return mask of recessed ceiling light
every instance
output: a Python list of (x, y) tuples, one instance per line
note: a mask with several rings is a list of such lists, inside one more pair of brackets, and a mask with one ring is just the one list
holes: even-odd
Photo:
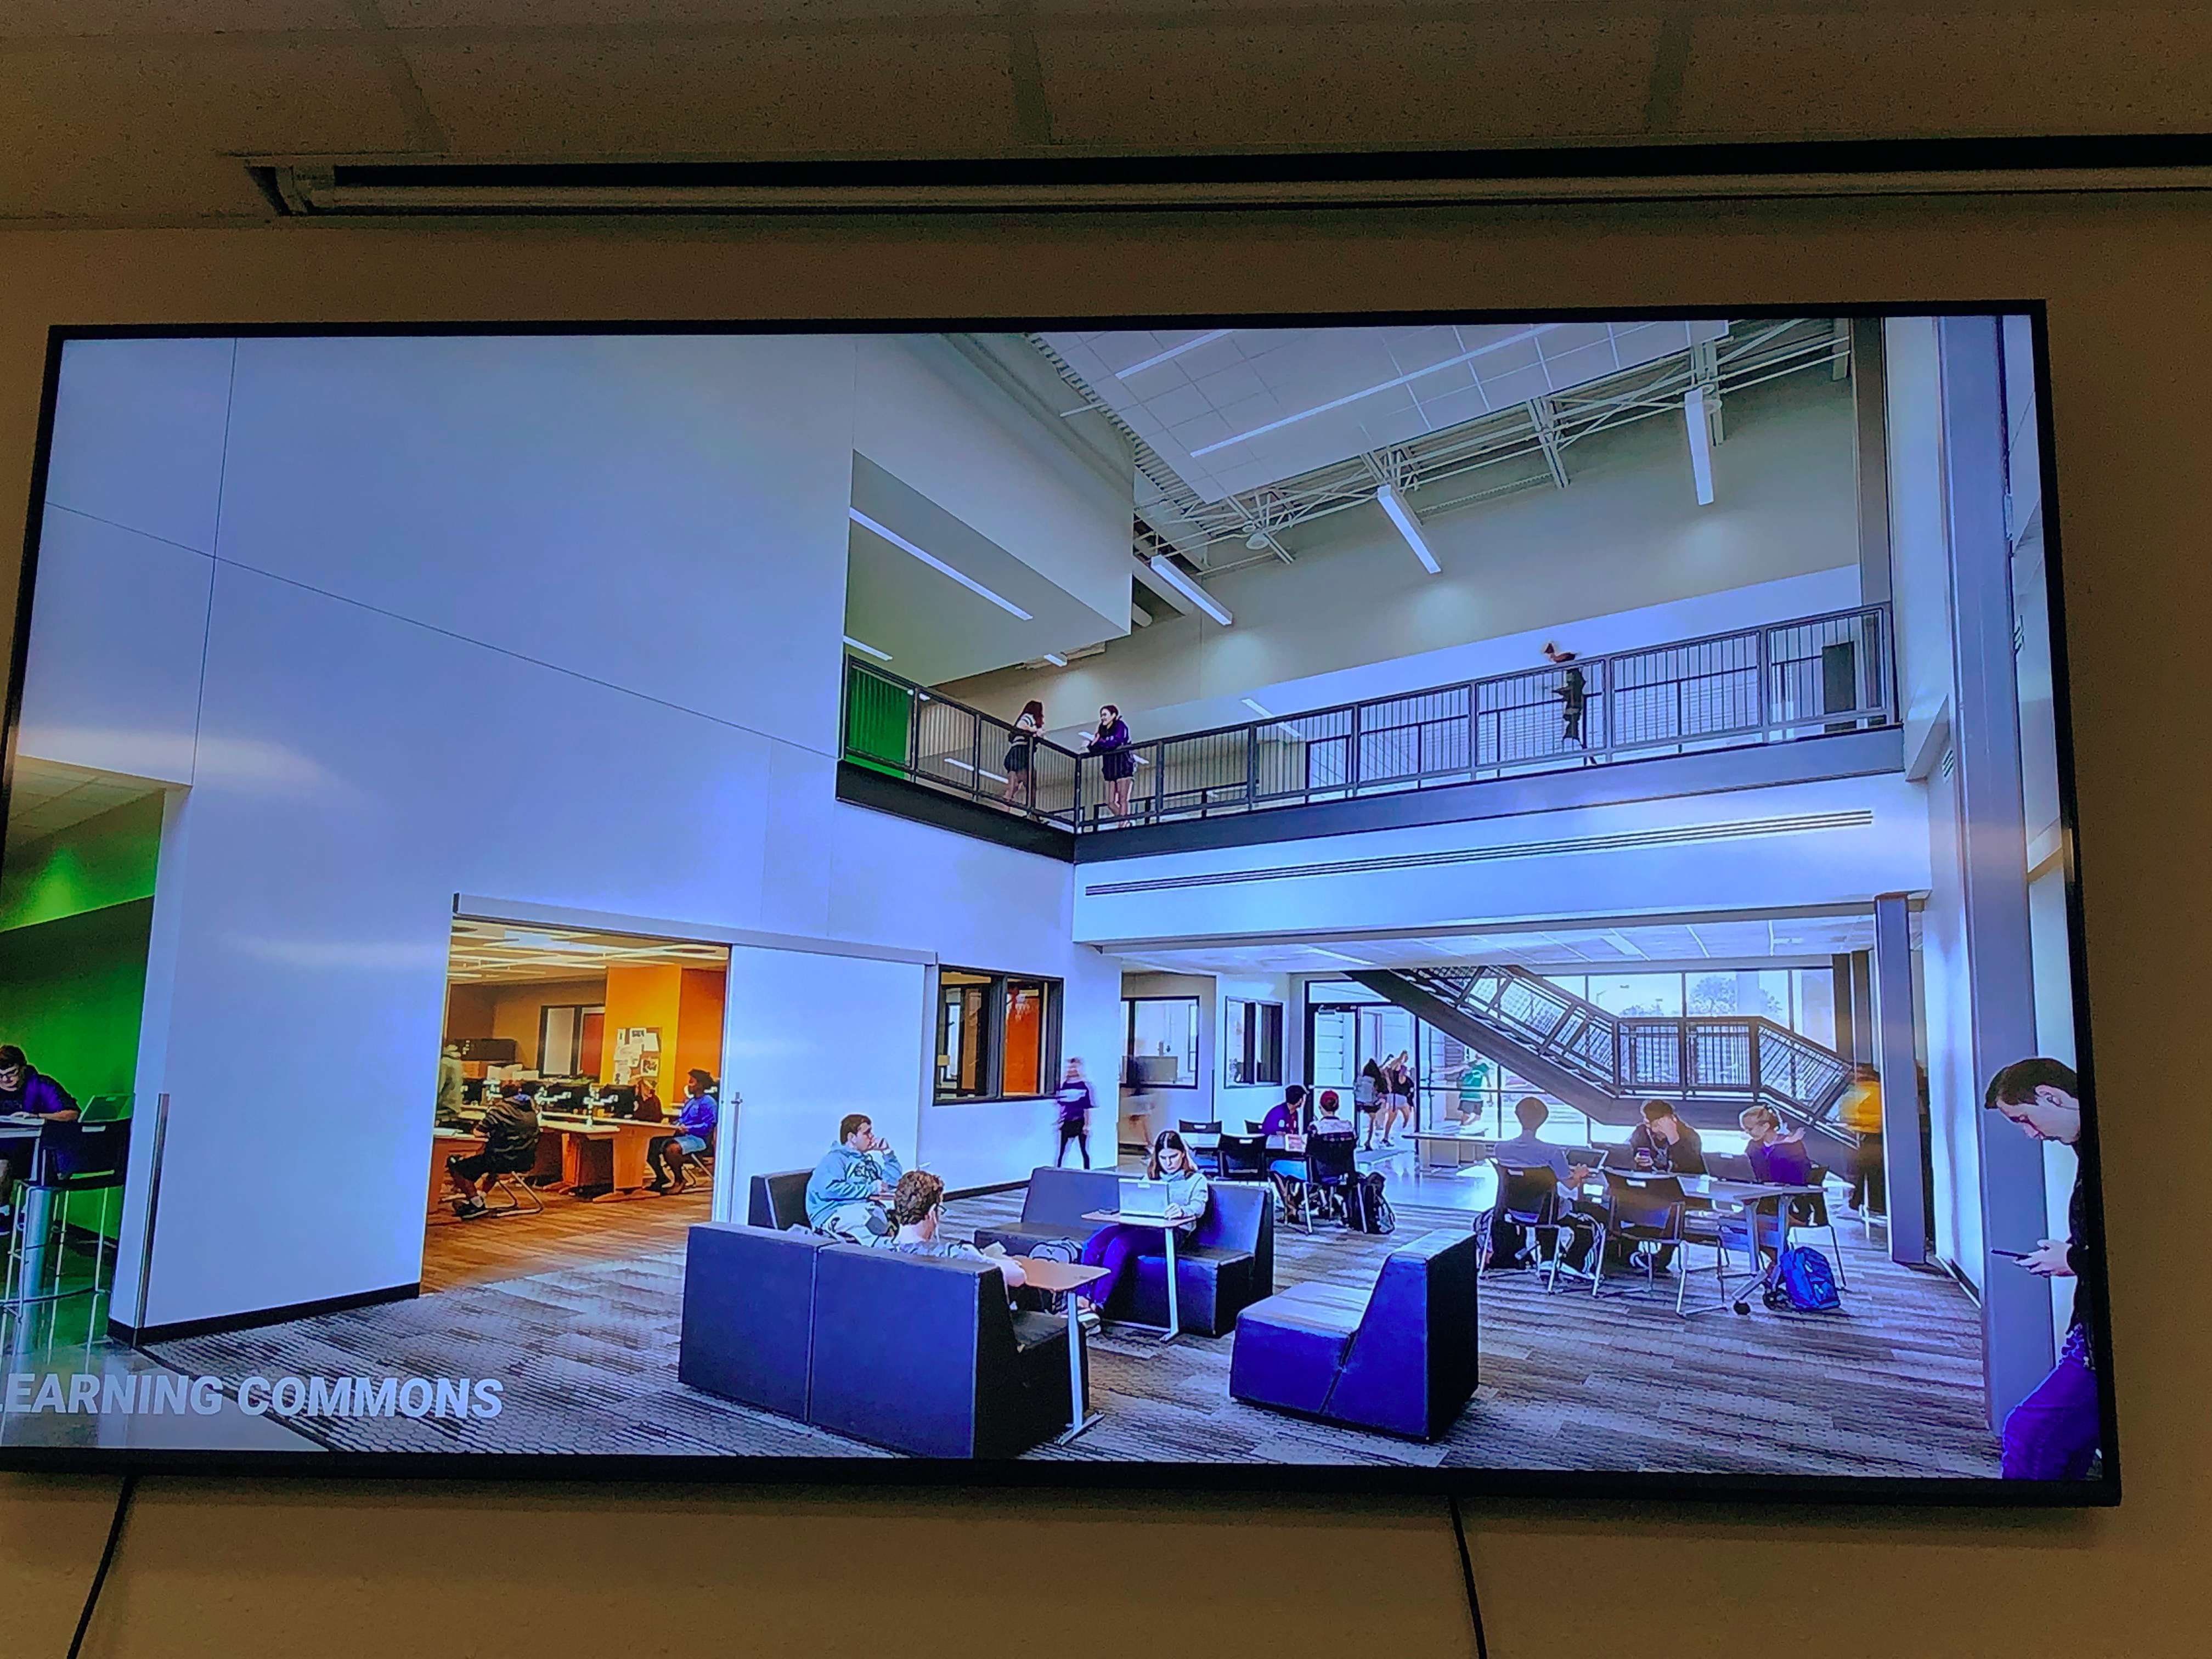
[(890, 653), (849, 635), (844, 635), (842, 641), (847, 646), (882, 661), (887, 662), (893, 659)]
[(876, 520), (856, 507), (848, 509), (850, 520), (1019, 619), (1032, 620), (1034, 615)]

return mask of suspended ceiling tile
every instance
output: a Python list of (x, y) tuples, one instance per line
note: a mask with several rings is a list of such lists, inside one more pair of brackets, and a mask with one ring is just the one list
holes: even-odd
[(1382, 19), (1304, 24), (1276, 15), (1250, 27), (1208, 20), (1200, 27), (1160, 27), (1161, 20), (1087, 19), (1059, 13), (1045, 17), (1036, 40), (1054, 139), (1079, 143), (1218, 146), (1396, 143), (1443, 143), (1641, 131), (1660, 26), (1655, 19), (1555, 21), (1523, 17), (1395, 24)]
[(988, 15), (999, 9), (996, 0), (377, 0), (378, 11), (392, 28), (579, 28), (641, 33), (659, 29), (727, 27), (731, 26), (836, 27), (872, 19), (894, 22)]
[(214, 37), (191, 40), (138, 37), (40, 43), (0, 48), (0, 216), (246, 214), (267, 217), (271, 210), (234, 152), (402, 149), (410, 142), (406, 121), (387, 80), (360, 37)]
[(210, 33), (219, 32), (355, 29), (360, 22), (345, 0), (9, 0), (0, 13), (0, 38), (47, 36), (96, 36), (127, 33)]
[(596, 39), (561, 35), (472, 40), (401, 34), (401, 50), (458, 153), (604, 154), (697, 153), (780, 154), (871, 152), (978, 153), (1005, 148), (1014, 136), (1012, 84), (1003, 38), (954, 33), (737, 39), (677, 36)]
[(2201, 9), (2077, 11), (2005, 9), (1950, 15), (1827, 14), (1709, 18), (1694, 21), (1675, 128), (1680, 134), (1811, 136), (2200, 131), (2212, 120), (2212, 35)]

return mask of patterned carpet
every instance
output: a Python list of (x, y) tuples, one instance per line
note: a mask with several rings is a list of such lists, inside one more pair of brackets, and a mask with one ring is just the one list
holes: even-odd
[[(1093, 1403), (1104, 1419), (1073, 1445), (1036, 1448), (1032, 1458), (1427, 1464), (1526, 1469), (1982, 1476), (1996, 1474), (1994, 1440), (1981, 1420), (1978, 1318), (1966, 1295), (1942, 1273), (1896, 1267), (1845, 1225), (1840, 1255), (1848, 1281), (1842, 1314), (1675, 1316), (1671, 1278), (1653, 1296), (1546, 1292), (1534, 1273), (1487, 1274), (1481, 1285), (1481, 1389), (1445, 1438), (1426, 1445), (1301, 1420), (1227, 1398), (1231, 1338), (1186, 1337), (1171, 1346), (1111, 1327), (1091, 1344)], [(288, 1426), (339, 1449), (886, 1456), (872, 1448), (686, 1389), (675, 1381), (683, 1255), (666, 1250), (623, 1261), (603, 1261), (248, 1332), (164, 1344), (163, 1362), (205, 1375), (495, 1376), (504, 1382), (504, 1409), (496, 1419), (288, 1419)], [(1314, 1235), (1279, 1231), (1277, 1282), (1370, 1283), (1392, 1243), (1325, 1225)], [(946, 1230), (957, 1235), (1018, 1213), (1019, 1193), (956, 1201)], [(1467, 1212), (1407, 1203), (1398, 1207), (1401, 1241), (1433, 1227), (1466, 1228)]]

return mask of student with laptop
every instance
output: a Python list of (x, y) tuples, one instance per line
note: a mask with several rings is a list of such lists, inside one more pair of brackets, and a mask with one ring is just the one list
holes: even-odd
[[(1207, 1178), (1199, 1170), (1180, 1133), (1171, 1129), (1161, 1132), (1151, 1144), (1145, 1179), (1121, 1183), (1121, 1213), (1175, 1222), (1179, 1241), (1191, 1237), (1211, 1199)], [(1094, 1316), (1107, 1303), (1137, 1256), (1164, 1255), (1164, 1229), (1120, 1224), (1107, 1226), (1086, 1242), (1080, 1258), (1085, 1264), (1106, 1267), (1107, 1276), (1095, 1282), (1085, 1297), (1079, 1297), (1079, 1312)]]

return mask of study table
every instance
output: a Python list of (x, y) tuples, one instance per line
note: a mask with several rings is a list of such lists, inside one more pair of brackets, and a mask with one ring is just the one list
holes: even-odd
[(50, 1228), (53, 1190), (28, 1183), (41, 1131), (49, 1119), (39, 1114), (0, 1115), (0, 1157), (7, 1159), (21, 1186), (18, 1188), (22, 1213), (23, 1257), (15, 1282), (18, 1288), (44, 1280), (46, 1242)]
[(1197, 1219), (1176, 1211), (1162, 1216), (1131, 1215), (1118, 1210), (1085, 1212), (1081, 1219), (1091, 1222), (1159, 1230), (1164, 1236), (1167, 1310), (1168, 1316), (1161, 1341), (1172, 1343), (1180, 1335), (1176, 1245), (1178, 1229)]
[[(1612, 1171), (1637, 1182), (1672, 1181), (1679, 1186), (1686, 1207), (1708, 1210), (1733, 1209), (1746, 1214), (1746, 1248), (1756, 1264), (1760, 1236), (1771, 1236), (1779, 1245), (1787, 1245), (1787, 1206), (1794, 1200), (1821, 1196), (1822, 1189), (1818, 1185), (1733, 1180), (1705, 1175), (1675, 1175), (1663, 1171)], [(1607, 1193), (1605, 1170), (1594, 1170), (1577, 1188), (1580, 1195), (1602, 1199)], [(1778, 1248), (1774, 1261), (1759, 1271), (1753, 1283), (1762, 1290), (1771, 1289), (1779, 1271), (1781, 1250)], [(1770, 1212), (1773, 1218), (1771, 1231), (1760, 1223)]]
[(1056, 1437), (1059, 1443), (1068, 1443), (1101, 1419), (1101, 1414), (1085, 1410), (1085, 1338), (1077, 1308), (1078, 1293), (1107, 1274), (1105, 1267), (1079, 1262), (1072, 1263), (1025, 1257), (1012, 1257), (1023, 1269), (1028, 1288), (1063, 1295), (1067, 1324), (1071, 1388), (1071, 1419), (1069, 1427)]

